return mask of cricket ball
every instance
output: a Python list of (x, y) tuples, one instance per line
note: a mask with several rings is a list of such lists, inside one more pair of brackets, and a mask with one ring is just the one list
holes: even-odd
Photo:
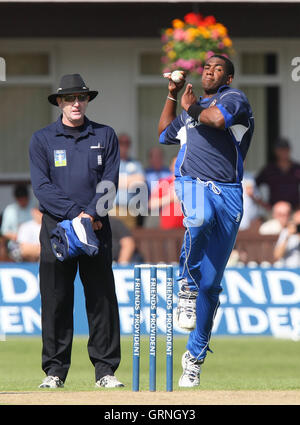
[(176, 70), (172, 72), (171, 77), (172, 81), (176, 83), (179, 83), (182, 79), (182, 71)]

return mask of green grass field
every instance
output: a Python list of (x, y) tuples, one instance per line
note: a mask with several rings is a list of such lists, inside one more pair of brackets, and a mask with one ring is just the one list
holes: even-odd
[[(258, 337), (246, 338), (229, 338), (213, 337), (211, 343), (211, 347), (214, 353), (208, 353), (207, 359), (202, 369), (201, 380), (201, 389), (206, 390), (291, 390), (300, 389), (300, 369), (299, 365), (300, 351), (300, 341), (296, 342), (288, 340)], [(24, 338), (8, 337), (6, 341), (0, 343), (0, 391), (36, 391), (44, 375), (41, 369), (41, 338)], [(87, 337), (76, 337), (73, 344), (72, 363), (65, 386), (61, 391), (85, 391), (94, 390), (94, 370), (87, 353)], [(132, 338), (122, 337), (122, 360), (116, 375), (126, 386), (123, 390), (131, 390), (132, 358)], [(179, 390), (177, 383), (181, 373), (181, 355), (185, 351), (186, 337), (176, 337), (174, 341), (174, 390)], [(164, 338), (159, 338), (158, 345), (157, 368), (157, 390), (165, 390), (165, 345)], [(148, 338), (143, 338), (142, 343), (140, 390), (148, 390)]]

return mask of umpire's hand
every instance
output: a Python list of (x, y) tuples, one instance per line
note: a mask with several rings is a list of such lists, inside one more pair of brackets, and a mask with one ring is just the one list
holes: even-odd
[(94, 221), (94, 217), (90, 216), (90, 215), (83, 212), (81, 212), (78, 217), (83, 218), (81, 217), (88, 218), (91, 220), (93, 229), (94, 231), (99, 230), (101, 230), (102, 226), (102, 225), (101, 221)]

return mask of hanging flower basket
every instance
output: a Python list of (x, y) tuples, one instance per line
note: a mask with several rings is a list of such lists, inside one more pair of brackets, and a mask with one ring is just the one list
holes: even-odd
[(189, 13), (184, 16), (184, 20), (176, 19), (172, 20), (172, 27), (163, 30), (161, 40), (163, 44), (162, 48), (163, 52), (162, 60), (163, 66), (163, 72), (171, 72), (177, 69), (183, 70), (195, 77), (199, 77), (202, 73), (205, 61), (214, 54), (221, 54), (229, 58), (233, 53), (232, 42), (228, 35), (227, 28), (222, 24), (217, 22), (214, 16), (203, 17), (200, 13)]

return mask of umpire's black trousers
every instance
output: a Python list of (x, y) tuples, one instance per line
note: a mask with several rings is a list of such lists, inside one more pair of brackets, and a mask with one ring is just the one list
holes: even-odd
[[(44, 213), (43, 217), (40, 238), (41, 245), (40, 274), (41, 309), (42, 321), (42, 367), (47, 375), (58, 376), (61, 380), (65, 381), (71, 362), (71, 354), (73, 331), (74, 280), (79, 266), (79, 273), (84, 289), (89, 330), (88, 351), (90, 359), (95, 367), (95, 376), (97, 380), (106, 375), (113, 375), (120, 362), (120, 331), (117, 299), (116, 299), (114, 278), (111, 266), (111, 241), (106, 238), (106, 243), (101, 243), (99, 255), (95, 257), (83, 256), (63, 262), (58, 261), (52, 251), (50, 241), (51, 232), (58, 222), (51, 216)], [(102, 230), (97, 233), (100, 239)]]

